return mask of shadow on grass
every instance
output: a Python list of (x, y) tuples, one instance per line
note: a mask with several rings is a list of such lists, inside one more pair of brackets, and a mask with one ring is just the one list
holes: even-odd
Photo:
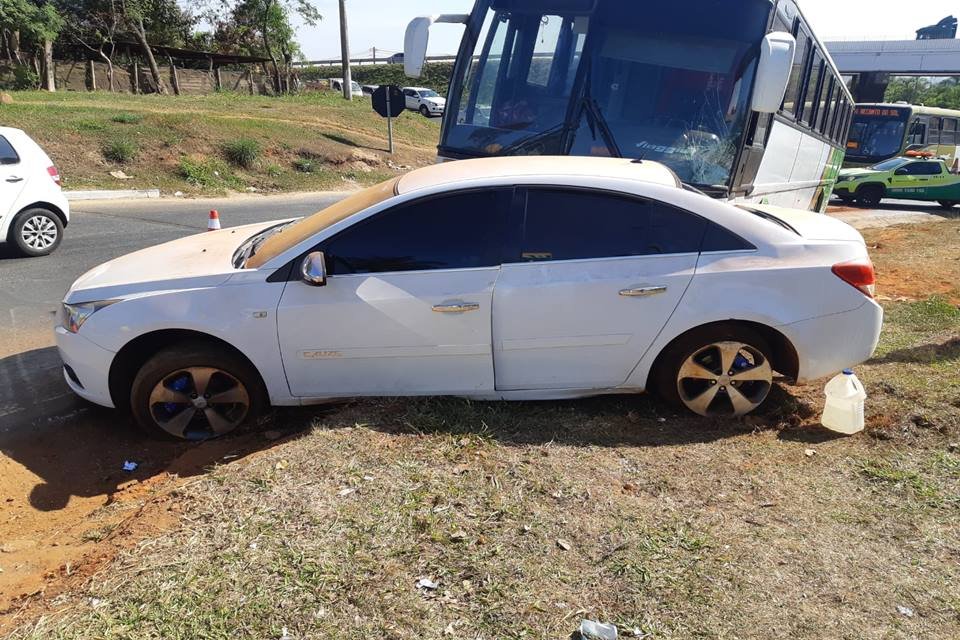
[[(72, 497), (104, 496), (108, 501), (121, 485), (133, 480), (143, 481), (164, 473), (188, 477), (205, 473), (212, 464), (225, 464), (275, 445), (281, 439), (265, 437), (263, 431), (274, 428), (270, 416), (257, 427), (213, 441), (202, 443), (191, 443), (150, 437), (138, 431), (127, 414), (86, 403), (74, 395), (64, 382), (60, 360), (55, 348), (50, 347), (0, 358), (0, 453), (22, 466), (37, 478), (28, 498), (32, 508), (42, 511), (56, 511), (65, 508)], [(284, 435), (295, 435), (298, 428), (307, 429), (317, 414), (315, 409), (308, 418), (295, 412), (284, 418)], [(130, 473), (121, 470), (125, 460), (138, 463), (138, 468)]]
[[(64, 382), (59, 357), (54, 348), (44, 348), (0, 359), (0, 451), (38, 478), (29, 495), (30, 506), (43, 512), (64, 509), (72, 497), (110, 496), (131, 479), (142, 481), (166, 473), (187, 477), (204, 474), (211, 466), (225, 464), (309, 433), (314, 426), (325, 429), (352, 428), (359, 424), (387, 433), (414, 433), (434, 435), (471, 435), (495, 440), (507, 446), (526, 446), (552, 443), (582, 447), (659, 447), (712, 442), (761, 429), (788, 429), (782, 437), (812, 442), (825, 435), (800, 428), (813, 414), (813, 409), (777, 384), (760, 414), (742, 419), (706, 419), (671, 409), (648, 395), (619, 395), (567, 401), (516, 402), (474, 402), (453, 398), (373, 399), (293, 409), (275, 409), (258, 424), (212, 442), (194, 443), (154, 438), (140, 433), (125, 413), (91, 405), (75, 397)], [(138, 463), (138, 469), (129, 473), (121, 469), (126, 460)]]
[(960, 338), (953, 338), (941, 344), (927, 344), (893, 351), (879, 358), (872, 359), (868, 364), (877, 365), (894, 363), (917, 364), (928, 364), (947, 361), (960, 360)]

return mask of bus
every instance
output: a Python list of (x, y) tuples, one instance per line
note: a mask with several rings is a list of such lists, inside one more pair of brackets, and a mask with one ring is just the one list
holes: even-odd
[(960, 133), (960, 111), (913, 105), (905, 103), (890, 104), (856, 104), (846, 146), (846, 155), (844, 166), (852, 168), (873, 166), (888, 159), (903, 156), (911, 152), (944, 158), (951, 166), (957, 158), (957, 146)]
[(477, 0), (470, 14), (415, 18), (407, 27), (404, 59), (407, 76), (419, 77), (424, 64), (430, 28), (436, 23), (460, 23), (466, 26), (450, 83), (438, 150), (440, 160), (516, 154), (611, 156), (656, 161), (669, 166), (685, 184), (718, 198), (824, 211), (841, 165), (854, 102), (833, 61), (793, 0), (706, 0), (625, 2), (621, 0)]

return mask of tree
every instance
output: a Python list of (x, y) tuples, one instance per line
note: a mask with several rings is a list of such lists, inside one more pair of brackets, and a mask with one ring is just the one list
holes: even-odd
[(6, 46), (8, 59), (23, 65), (20, 50), (26, 50), (37, 54), (42, 53), (43, 64), (38, 66), (37, 72), (42, 72), (44, 88), (55, 91), (55, 81), (53, 57), (53, 43), (64, 26), (64, 20), (54, 5), (46, 0), (0, 0), (0, 26)]
[(67, 39), (96, 54), (107, 66), (108, 84), (110, 92), (115, 90), (115, 77), (113, 57), (116, 46), (116, 37), (120, 27), (121, 18), (117, 5), (117, 0), (61, 0), (60, 10), (65, 17), (66, 25), (64, 33)]
[[(296, 14), (308, 25), (314, 25), (323, 18), (310, 0), (196, 0), (203, 16), (214, 26), (213, 41), (221, 52), (263, 56), (270, 59), (274, 88), (277, 93), (289, 91), (290, 62), (301, 53), (295, 38), (295, 31), (291, 23), (291, 16)], [(281, 61), (285, 69), (281, 73)]]

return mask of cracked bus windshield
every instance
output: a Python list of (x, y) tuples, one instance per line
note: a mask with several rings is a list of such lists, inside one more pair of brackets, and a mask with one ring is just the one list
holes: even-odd
[(656, 160), (670, 166), (683, 181), (699, 185), (727, 184), (748, 115), (752, 80), (771, 7), (767, 0), (750, 0), (734, 3), (717, 0), (692, 0), (683, 3), (568, 0), (492, 0), (475, 9), (485, 14), (482, 30), (473, 46), (473, 60), (452, 83), (450, 95), (457, 116), (441, 143), (441, 153), (452, 158), (502, 154), (529, 154), (619, 156)]

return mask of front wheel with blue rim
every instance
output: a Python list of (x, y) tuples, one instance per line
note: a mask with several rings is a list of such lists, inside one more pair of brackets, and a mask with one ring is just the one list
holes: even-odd
[(256, 416), (265, 404), (266, 395), (259, 375), (248, 361), (228, 349), (204, 343), (180, 345), (162, 350), (144, 364), (136, 376), (131, 389), (131, 409), (138, 425), (150, 434), (195, 441), (205, 440), (222, 436), (235, 430)]

